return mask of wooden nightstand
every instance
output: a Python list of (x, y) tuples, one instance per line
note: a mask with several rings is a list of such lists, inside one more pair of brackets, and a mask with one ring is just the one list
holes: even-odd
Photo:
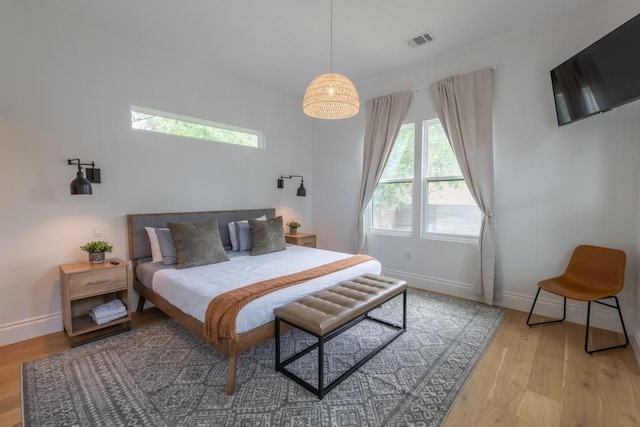
[(285, 233), (285, 239), (287, 243), (296, 245), (309, 247), (316, 248), (316, 234), (304, 233), (298, 233), (293, 235), (291, 234)]
[[(131, 329), (131, 313), (129, 295), (128, 262), (117, 258), (111, 258), (100, 264), (78, 263), (59, 266), (63, 324), (65, 330), (68, 335), (71, 347), (89, 342)], [(88, 314), (93, 307), (106, 303), (115, 299), (120, 299), (127, 308), (127, 315), (99, 326)], [(86, 336), (80, 342), (76, 341), (76, 337), (82, 335)], [(117, 261), (117, 265), (111, 264), (110, 261)]]

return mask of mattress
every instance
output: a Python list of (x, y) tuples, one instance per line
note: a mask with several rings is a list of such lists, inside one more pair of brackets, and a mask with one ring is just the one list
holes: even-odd
[(157, 271), (165, 269), (171, 269), (175, 267), (170, 266), (166, 266), (160, 262), (153, 263), (149, 262), (139, 264), (136, 268), (136, 277), (140, 283), (141, 283), (146, 287), (152, 289), (153, 277)]
[[(286, 250), (258, 256), (251, 256), (247, 253), (234, 254), (231, 261), (179, 270), (174, 268), (146, 267), (153, 271), (151, 286), (153, 290), (182, 311), (203, 322), (207, 308), (211, 300), (222, 293), (261, 281), (306, 270), (349, 257), (349, 254), (292, 245), (288, 245)], [(249, 303), (239, 312), (237, 320), (237, 332), (242, 333), (260, 326), (274, 320), (274, 308), (338, 283), (365, 274), (381, 274), (381, 264), (376, 260), (370, 260), (352, 267), (268, 294)]]

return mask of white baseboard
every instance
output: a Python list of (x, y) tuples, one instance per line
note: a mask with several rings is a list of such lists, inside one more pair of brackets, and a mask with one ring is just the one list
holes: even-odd
[(448, 295), (475, 301), (482, 301), (481, 297), (474, 294), (472, 290), (472, 285), (452, 281), (448, 281), (411, 273), (407, 273), (396, 270), (383, 268), (382, 274), (388, 276), (406, 280), (409, 286), (429, 291)]
[[(7, 345), (33, 338), (61, 331), (63, 330), (62, 313), (58, 312), (53, 314), (40, 316), (3, 325), (0, 325), (0, 346)], [(132, 312), (136, 309), (139, 298), (139, 295), (132, 290), (130, 300)], [(146, 302), (145, 307), (153, 306), (148, 302)]]
[(0, 326), (0, 346), (6, 345), (33, 338), (61, 331), (63, 330), (62, 317), (61, 311), (53, 314), (40, 316), (11, 323)]
[[(390, 269), (383, 269), (383, 274), (405, 280), (413, 287), (466, 299), (482, 302), (482, 297), (473, 293), (472, 285), (458, 282), (444, 280), (426, 276), (413, 274)], [(622, 330), (618, 316), (614, 309), (604, 308), (597, 304), (592, 304), (591, 317), (591, 326), (621, 333)], [(531, 295), (525, 295), (513, 292), (503, 292), (498, 294), (494, 303), (499, 306), (528, 313), (538, 288), (533, 288)], [(548, 294), (544, 295), (543, 290), (536, 304), (535, 314), (558, 318), (562, 317), (562, 298)], [(577, 302), (568, 300), (566, 321), (579, 324), (586, 324), (586, 303)]]

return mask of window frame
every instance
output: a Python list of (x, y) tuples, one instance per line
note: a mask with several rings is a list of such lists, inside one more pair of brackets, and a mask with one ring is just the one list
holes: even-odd
[(429, 134), (427, 130), (429, 126), (437, 123), (442, 126), (441, 122), (438, 118), (422, 120), (422, 174), (420, 232), (420, 237), (423, 239), (444, 240), (448, 241), (471, 242), (477, 242), (479, 238), (479, 230), (477, 235), (450, 233), (430, 232), (427, 227), (428, 221), (429, 191), (429, 184), (433, 182), (449, 182), (460, 181), (467, 185), (463, 175), (451, 175), (439, 177), (429, 175), (428, 167), (429, 151)]
[[(174, 136), (202, 141), (218, 143), (248, 148), (261, 149), (265, 149), (265, 133), (261, 131), (212, 121), (153, 109), (136, 105), (131, 105), (130, 110), (131, 130), (136, 131), (152, 132), (164, 135)], [(133, 127), (133, 112), (143, 114), (148, 114), (156, 117), (209, 127), (227, 131), (235, 132), (245, 134), (257, 136), (257, 146), (239, 144), (227, 141), (222, 141), (215, 139), (209, 139), (175, 133), (165, 132), (147, 129), (141, 129)]]
[(460, 181), (466, 184), (464, 177), (454, 177), (433, 178), (424, 177), (423, 194), (424, 192), (423, 200), (424, 202), (421, 211), (421, 238), (425, 239), (453, 241), (468, 242), (477, 242), (480, 234), (476, 235), (445, 233), (433, 232), (427, 231), (428, 215), (428, 201), (429, 183), (434, 182), (447, 182)]
[(466, 181), (462, 175), (452, 175), (439, 177), (435, 176), (428, 176), (428, 166), (429, 144), (428, 126), (435, 124), (442, 125), (438, 118), (422, 120), (414, 120), (406, 122), (401, 126), (414, 125), (414, 174), (413, 179), (405, 178), (380, 180), (376, 186), (380, 184), (407, 183), (412, 183), (412, 218), (410, 230), (403, 230), (379, 228), (374, 227), (374, 202), (373, 195), (366, 212), (366, 233), (370, 234), (387, 235), (405, 237), (414, 237), (426, 240), (432, 240), (471, 243), (477, 243), (479, 238), (479, 230), (477, 235), (440, 233), (427, 231), (428, 217), (428, 201), (429, 183), (434, 182), (445, 182), (462, 181), (466, 186)]
[[(414, 138), (413, 144), (414, 154), (413, 176), (409, 178), (380, 179), (376, 185), (373, 192), (368, 206), (366, 212), (366, 221), (367, 233), (392, 235), (401, 236), (411, 236), (414, 234), (415, 216), (415, 207), (416, 193), (415, 189), (416, 175), (416, 157), (418, 153), (416, 150), (416, 141), (418, 133), (418, 129), (417, 122), (411, 121), (402, 123), (399, 133), (404, 127), (413, 126)], [(412, 189), (411, 194), (412, 198), (411, 203), (411, 212), (412, 216), (411, 223), (411, 228), (408, 230), (382, 228), (374, 227), (374, 195), (378, 185), (383, 184), (405, 184), (411, 182)], [(395, 141), (394, 146), (395, 149)]]

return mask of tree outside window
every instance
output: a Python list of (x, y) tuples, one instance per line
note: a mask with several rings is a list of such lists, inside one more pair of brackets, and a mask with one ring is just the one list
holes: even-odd
[(481, 213), (470, 192), (463, 177), (456, 158), (444, 131), (438, 119), (423, 122), (425, 168), (424, 185), (425, 215), (423, 219), (424, 224), (423, 229), (426, 233), (432, 233), (463, 236), (479, 236)]
[(415, 142), (415, 127), (413, 123), (402, 125), (386, 164), (381, 178), (375, 189), (371, 204), (372, 212), (372, 227), (377, 229), (403, 231), (410, 231), (412, 227), (412, 198), (414, 174)]
[(257, 148), (263, 148), (263, 137), (261, 132), (207, 121), (206, 120), (182, 116), (141, 107), (131, 106), (131, 123), (132, 129), (149, 131), (185, 137), (232, 144)]
[[(458, 164), (457, 160), (439, 120), (435, 119), (422, 122), (423, 155), (418, 164), (417, 179), (415, 167), (416, 136), (415, 123), (409, 123), (402, 126), (386, 164), (381, 178), (375, 189), (370, 207), (371, 211), (370, 229), (405, 233), (412, 232), (412, 223), (414, 215), (422, 216), (422, 237), (432, 237), (438, 235), (447, 235), (467, 237), (478, 237), (481, 221), (481, 213), (469, 191)], [(413, 194), (414, 182), (419, 182), (422, 201), (418, 203), (413, 203)]]

